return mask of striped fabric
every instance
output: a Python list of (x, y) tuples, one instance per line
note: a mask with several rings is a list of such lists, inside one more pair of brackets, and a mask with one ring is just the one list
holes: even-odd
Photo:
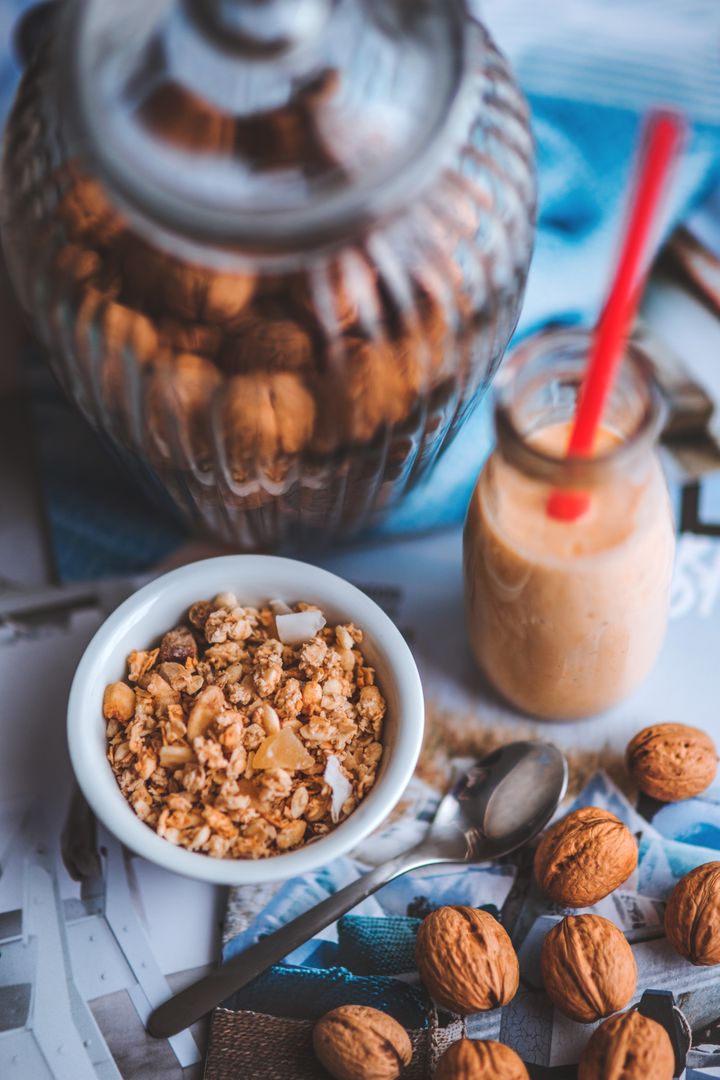
[(720, 115), (720, 4), (713, 0), (523, 0), (478, 0), (472, 5), (489, 26), (498, 43), (511, 60), (526, 92), (643, 111), (659, 102), (684, 110), (696, 121), (716, 124)]

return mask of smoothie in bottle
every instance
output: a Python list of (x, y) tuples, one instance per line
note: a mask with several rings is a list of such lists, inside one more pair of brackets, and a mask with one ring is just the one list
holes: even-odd
[[(467, 620), (472, 650), (490, 681), (505, 698), (522, 711), (547, 719), (571, 719), (594, 715), (618, 702), (638, 686), (655, 663), (665, 632), (674, 548), (674, 529), (665, 481), (654, 446), (663, 410), (646, 358), (633, 345), (628, 348), (590, 458), (564, 458), (588, 350), (588, 334), (577, 330), (549, 331), (527, 342), (514, 353), (499, 382), (496, 410), (497, 446), (484, 468), (470, 503), (464, 538)], [(586, 493), (586, 510), (574, 521), (559, 520), (547, 514), (548, 497), (559, 488)]]

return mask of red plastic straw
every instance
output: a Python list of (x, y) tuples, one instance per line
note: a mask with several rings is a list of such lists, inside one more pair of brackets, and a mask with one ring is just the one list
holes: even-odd
[[(647, 254), (659, 203), (671, 166), (678, 153), (685, 125), (680, 117), (666, 112), (653, 112), (647, 119), (643, 136), (644, 149), (638, 164), (635, 192), (621, 254), (609, 294), (594, 336), (567, 451), (568, 457), (592, 456), (595, 439), (622, 357), (641, 294), (648, 265)], [(587, 508), (590, 500), (586, 492), (556, 490), (549, 497), (547, 507), (548, 516), (569, 521), (576, 520)]]

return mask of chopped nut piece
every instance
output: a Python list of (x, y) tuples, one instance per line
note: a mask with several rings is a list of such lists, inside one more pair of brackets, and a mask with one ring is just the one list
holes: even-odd
[(276, 842), (279, 849), (283, 850), (295, 846), (301, 842), (306, 831), (307, 826), (306, 822), (298, 819), (287, 825), (278, 833)]
[(275, 709), (265, 701), (257, 711), (260, 722), (268, 735), (275, 734), (280, 731), (280, 719)]
[(103, 698), (103, 714), (106, 719), (126, 722), (133, 717), (135, 709), (135, 694), (131, 687), (121, 682), (115, 682), (106, 687)]
[(188, 737), (191, 741), (203, 734), (206, 729), (217, 717), (224, 707), (225, 701), (222, 692), (218, 687), (209, 686), (200, 694), (192, 708), (188, 720), (187, 731)]
[(159, 757), (160, 764), (164, 767), (169, 767), (174, 768), (187, 763), (194, 759), (194, 754), (191, 748), (185, 745), (167, 745), (160, 748)]
[(128, 678), (130, 682), (136, 682), (153, 667), (157, 659), (159, 652), (159, 648), (149, 652), (133, 651), (128, 657)]
[(304, 812), (307, 807), (309, 800), (309, 795), (306, 787), (300, 785), (295, 791), (292, 798), (290, 808), (291, 816), (296, 819), (302, 817)]
[(216, 595), (212, 602), (213, 609), (224, 608), (233, 609), (239, 606), (239, 603), (237, 597), (233, 592), (225, 591)]

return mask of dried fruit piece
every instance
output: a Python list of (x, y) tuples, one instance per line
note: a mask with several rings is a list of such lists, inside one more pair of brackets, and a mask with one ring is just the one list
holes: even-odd
[(637, 865), (637, 846), (632, 835), (624, 824), (611, 812), (594, 807), (584, 807), (570, 813), (550, 828), (543, 837), (536, 851), (534, 865), (536, 879), (543, 893), (554, 902), (571, 907), (581, 907), (593, 905), (626, 881)]
[(477, 1041), (468, 1039), (461, 1039), (450, 1046), (439, 1060), (434, 1075), (434, 1080), (529, 1080), (529, 1075), (520, 1057), (509, 1047), (496, 1041), (488, 1040)]
[(201, 601), (192, 605), (188, 612), (188, 619), (191, 624), (197, 628), (203, 630), (207, 621), (213, 610), (213, 605), (208, 601)]
[(254, 769), (263, 769), (278, 768), (287, 769), (291, 771), (309, 769), (314, 765), (314, 760), (307, 750), (302, 742), (291, 728), (286, 727), (277, 733), (267, 737), (255, 753), (253, 763)]
[(295, 645), (309, 642), (322, 630), (326, 623), (325, 617), (319, 610), (306, 610), (300, 612), (285, 614), (277, 614), (275, 618), (279, 640), (284, 644)]
[(395, 1080), (412, 1058), (412, 1047), (406, 1031), (391, 1016), (370, 1007), (347, 1005), (335, 1009), (323, 1016), (315, 1025), (313, 1032), (313, 1046), (318, 1059), (336, 1080)]
[(507, 932), (492, 916), (483, 910), (461, 906), (447, 906), (432, 912), (422, 923), (417, 934), (416, 959), (421, 979), (434, 1001), (451, 1011), (465, 1015), (475, 1011), (493, 1009), (510, 1001), (515, 995), (519, 982), (518, 960)]
[(605, 1017), (627, 1006), (636, 990), (637, 980), (637, 967), (632, 950), (622, 932), (609, 920), (593, 914), (566, 917), (549, 931), (544, 940), (541, 956), (541, 968), (546, 991), (557, 1008), (567, 1016), (580, 1023), (590, 1023)]
[(672, 891), (665, 913), (665, 931), (670, 942), (679, 954), (695, 965), (708, 966), (720, 964), (720, 862), (710, 862), (697, 867), (681, 878)]
[(690, 798), (699, 794), (711, 784), (716, 775), (718, 758), (715, 746), (709, 735), (699, 729), (681, 724), (668, 723), (650, 726), (639, 732), (629, 743), (626, 753), (627, 766), (635, 782), (641, 791), (658, 800), (668, 802)]
[(670, 1039), (664, 1027), (636, 1011), (629, 1011), (611, 1017), (598, 1027), (587, 1044), (578, 1066), (578, 1080), (672, 1080), (675, 1069), (675, 1057)]
[(160, 663), (170, 662), (183, 664), (189, 658), (196, 659), (198, 654), (197, 644), (191, 631), (186, 626), (178, 626), (164, 635), (160, 644), (159, 659)]
[(325, 771), (323, 775), (324, 782), (331, 788), (331, 818), (334, 823), (338, 823), (342, 815), (342, 808), (352, 793), (352, 785), (341, 768), (339, 760), (335, 755), (331, 755), (327, 760)]

